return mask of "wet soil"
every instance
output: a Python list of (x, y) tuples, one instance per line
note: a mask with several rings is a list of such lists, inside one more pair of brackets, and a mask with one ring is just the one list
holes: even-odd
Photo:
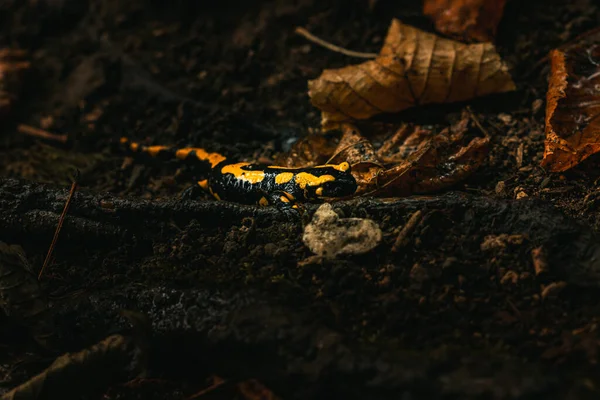
[[(152, 143), (202, 146), (241, 160), (270, 160), (319, 126), (319, 112), (309, 104), (306, 84), (324, 69), (358, 61), (312, 44), (293, 32), (297, 25), (346, 48), (377, 53), (392, 17), (428, 30), (432, 24), (421, 15), (421, 2), (308, 0), (193, 2), (71, 0), (0, 3), (0, 45), (28, 49), (33, 67), (26, 75), (20, 100), (0, 129), (0, 240), (23, 246), (36, 273), (43, 262), (75, 170), (80, 170), (79, 188), (41, 288), (50, 296), (55, 339), (49, 350), (37, 347), (34, 330), (11, 317), (0, 316), (0, 390), (9, 389), (48, 366), (57, 354), (81, 349), (129, 326), (119, 309), (143, 311), (153, 325), (147, 377), (85, 394), (88, 399), (184, 399), (210, 386), (207, 380), (214, 374), (232, 383), (255, 379), (281, 398), (419, 398), (427, 399), (590, 398), (598, 395), (600, 247), (597, 181), (600, 168), (595, 156), (567, 174), (547, 174), (539, 166), (543, 153), (544, 108), (548, 67), (543, 61), (548, 51), (599, 25), (600, 9), (593, 1), (509, 1), (498, 33), (497, 48), (510, 67), (519, 90), (467, 103), (494, 142), (487, 161), (473, 176), (448, 191), (429, 196), (388, 199), (358, 198), (333, 205), (342, 216), (374, 219), (383, 230), (383, 242), (369, 254), (328, 260), (313, 257), (302, 241), (302, 231), (318, 206), (309, 204), (303, 214), (293, 219), (273, 209), (238, 205), (209, 199), (183, 200), (178, 196), (197, 176), (175, 164), (151, 162), (131, 164), (112, 145), (123, 135)], [(441, 130), (459, 117), (466, 104), (420, 108), (393, 117)], [(69, 135), (65, 145), (30, 137), (16, 131), (19, 123)], [(241, 398), (240, 390), (226, 384), (197, 398)], [(401, 245), (395, 245), (399, 231), (417, 210), (424, 216)]]

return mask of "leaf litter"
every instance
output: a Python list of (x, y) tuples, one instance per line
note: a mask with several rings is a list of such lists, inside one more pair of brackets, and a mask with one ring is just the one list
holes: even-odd
[(327, 130), (338, 128), (341, 123), (367, 119), (380, 113), (395, 113), (419, 105), (465, 101), (476, 97), (515, 90), (515, 85), (505, 64), (491, 43), (465, 44), (438, 36), (404, 24), (395, 18), (391, 24), (381, 52), (376, 59), (338, 69), (327, 69), (316, 79), (309, 82), (309, 94), (312, 104), (322, 111), (322, 129)]

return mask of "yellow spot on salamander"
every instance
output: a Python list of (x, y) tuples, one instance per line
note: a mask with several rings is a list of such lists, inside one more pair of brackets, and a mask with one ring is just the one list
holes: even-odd
[(208, 181), (206, 178), (205, 180), (199, 181), (197, 182), (200, 187), (204, 190), (208, 190)]
[[(312, 168), (331, 168), (338, 171), (343, 172), (347, 172), (350, 168), (350, 164), (347, 162), (343, 162), (339, 164), (327, 164), (319, 165), (311, 167)], [(270, 169), (279, 169), (293, 171), (305, 168), (306, 167), (295, 167), (273, 166), (269, 166)]]
[(259, 201), (259, 205), (262, 206), (268, 206), (269, 204), (268, 200), (264, 197), (262, 197)]
[(291, 193), (285, 192), (284, 193), (284, 194), (288, 199), (292, 201), (296, 199), (295, 198)]
[(167, 146), (157, 145), (153, 146), (149, 146), (144, 149), (147, 153), (153, 157), (157, 156), (160, 152), (168, 148)]
[(125, 144), (129, 142), (128, 138), (124, 137), (121, 137), (120, 139), (120, 143), (123, 144)]
[(322, 196), (323, 194), (323, 189), (324, 188), (320, 187), (318, 188), (317, 188), (315, 192), (317, 194), (315, 195)]
[(312, 174), (305, 172), (300, 172), (295, 177), (295, 181), (301, 189), (305, 189), (308, 185), (310, 187), (314, 186), (318, 186), (324, 183), (328, 182), (335, 181), (335, 177), (331, 175), (323, 175), (318, 177)]
[(342, 172), (345, 172), (349, 170), (350, 168), (350, 164), (347, 162), (342, 162), (337, 167), (333, 167), (336, 169)]
[(245, 170), (242, 168), (251, 165), (248, 163), (238, 163), (234, 164), (225, 165), (221, 170), (222, 174), (230, 173), (234, 175), (238, 179), (246, 181), (255, 184), (263, 181), (265, 177), (264, 171), (260, 170), (251, 171), (249, 170)]
[(208, 188), (210, 193), (212, 194), (215, 199), (220, 201), (221, 200), (219, 195), (215, 192), (214, 192), (210, 186)]
[(186, 159), (190, 153), (194, 152), (196, 158), (202, 161), (210, 162), (212, 168), (218, 164), (226, 159), (226, 157), (218, 153), (210, 153), (201, 148), (183, 148), (176, 151), (176, 158), (182, 160)]
[(139, 147), (139, 144), (134, 142), (130, 144), (130, 149), (133, 151), (137, 151)]
[(341, 172), (347, 172), (350, 168), (350, 164), (347, 162), (343, 162), (339, 164), (329, 164), (319, 165), (312, 168), (331, 168)]
[(295, 175), (291, 172), (282, 172), (284, 173), (277, 174), (275, 177), (275, 183), (278, 184), (284, 184), (289, 182), (294, 176)]
[(291, 201), (285, 196), (280, 196), (280, 200), (285, 203), (289, 203)]

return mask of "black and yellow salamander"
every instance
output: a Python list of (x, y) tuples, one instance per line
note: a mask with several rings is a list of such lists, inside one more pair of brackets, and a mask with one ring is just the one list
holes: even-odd
[(244, 204), (273, 205), (284, 208), (298, 208), (297, 203), (321, 201), (329, 199), (351, 196), (357, 190), (357, 183), (351, 172), (351, 166), (346, 162), (339, 164), (329, 164), (303, 168), (290, 168), (244, 162), (231, 162), (223, 155), (195, 147), (179, 148), (158, 145), (148, 146), (131, 141), (127, 138), (121, 138), (120, 143), (131, 154), (145, 154), (151, 157), (165, 160), (177, 159), (208, 171), (208, 178), (199, 182), (193, 187), (209, 191), (218, 200), (225, 200)]

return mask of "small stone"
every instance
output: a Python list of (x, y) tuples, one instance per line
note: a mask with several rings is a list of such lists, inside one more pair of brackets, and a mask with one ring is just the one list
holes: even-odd
[(515, 198), (518, 200), (523, 198), (528, 197), (528, 195), (523, 188), (519, 186), (514, 189)]
[(306, 226), (303, 236), (303, 241), (308, 248), (315, 254), (328, 258), (334, 258), (339, 255), (346, 255), (363, 254), (368, 252), (374, 248), (381, 242), (382, 236), (382, 231), (376, 222), (372, 220), (364, 218), (340, 218), (329, 203), (325, 203), (318, 208), (313, 217), (311, 223)]
[(516, 198), (517, 200), (522, 199), (528, 197), (528, 194), (527, 193), (523, 191), (519, 191), (516, 195)]
[(502, 113), (497, 116), (499, 120), (503, 122), (504, 124), (509, 125), (511, 124), (513, 120), (511, 115), (504, 113)]

